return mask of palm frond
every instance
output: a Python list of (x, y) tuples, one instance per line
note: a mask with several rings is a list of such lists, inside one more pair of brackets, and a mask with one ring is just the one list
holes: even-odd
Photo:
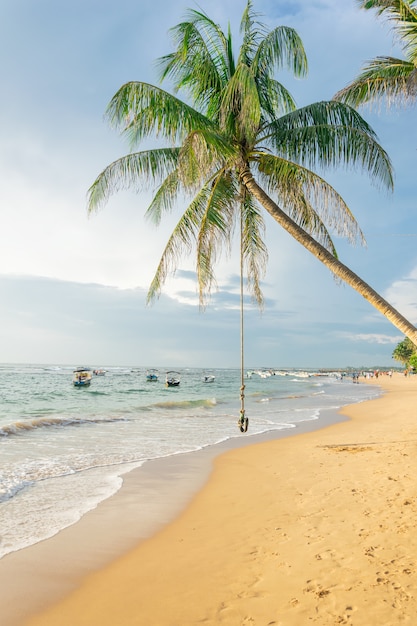
[(290, 198), (280, 189), (277, 195), (278, 201), (285, 202), (286, 213), (306, 232), (310, 235), (336, 258), (338, 257), (336, 248), (331, 235), (327, 226), (310, 203), (309, 204), (308, 198), (301, 193), (295, 196), (292, 193)]
[(394, 19), (411, 19), (413, 14), (415, 15), (414, 5), (416, 0), (356, 0), (359, 7), (367, 10), (372, 9), (376, 9), (379, 16), (386, 12)]
[(264, 303), (264, 298), (261, 287), (261, 279), (264, 277), (268, 260), (268, 251), (264, 240), (265, 228), (265, 223), (257, 203), (250, 194), (245, 193), (241, 206), (243, 227), (241, 234), (242, 239), (241, 244), (244, 264), (246, 271), (248, 289), (260, 308), (262, 308)]
[(145, 218), (152, 222), (155, 226), (159, 226), (162, 218), (163, 214), (172, 210), (178, 197), (180, 189), (180, 184), (177, 169), (168, 175), (159, 187), (152, 200), (145, 214)]
[(265, 76), (262, 81), (256, 81), (258, 86), (259, 98), (263, 116), (265, 122), (269, 122), (296, 109), (296, 104), (291, 94), (282, 84), (275, 80)]
[(395, 103), (405, 105), (415, 100), (417, 94), (416, 81), (416, 68), (413, 63), (392, 57), (378, 57), (365, 65), (364, 69), (354, 81), (335, 94), (334, 99), (348, 104), (354, 107), (358, 107), (365, 103), (371, 103), (384, 99), (389, 107)]
[(360, 168), (370, 174), (371, 180), (392, 189), (393, 185), (393, 175), (391, 162), (387, 154), (377, 142), (375, 133), (369, 125), (353, 108), (337, 101), (315, 103), (290, 113), (269, 124), (264, 130), (265, 135), (264, 140), (268, 138), (278, 155), (312, 168), (318, 167), (327, 168), (343, 165)]
[(197, 243), (197, 249), (196, 268), (198, 281), (200, 306), (205, 307), (206, 297), (211, 291), (214, 281), (214, 266), (219, 252), (224, 245), (230, 251), (234, 225), (237, 203), (236, 180), (228, 171), (220, 171), (211, 183), (204, 214), (201, 219)]
[(306, 76), (308, 71), (308, 63), (304, 47), (300, 38), (296, 31), (292, 28), (283, 26), (278, 26), (267, 34), (260, 43), (253, 59), (253, 68), (256, 76), (267, 73), (272, 76), (274, 69), (287, 69), (293, 72), (294, 76), (300, 78)]
[(378, 15), (386, 18), (391, 22), (394, 35), (402, 46), (407, 59), (417, 65), (417, 11), (414, 0), (359, 0), (359, 7), (366, 9), (376, 9)]
[(338, 192), (328, 183), (316, 173), (295, 163), (273, 155), (262, 155), (259, 160), (258, 168), (271, 194), (279, 199), (279, 203), (293, 220), (307, 232), (313, 236), (333, 254), (334, 246), (329, 233), (331, 231), (340, 237), (346, 238), (352, 243), (359, 243), (365, 246), (365, 239), (359, 226), (348, 206)]
[(220, 112), (220, 118), (222, 126), (225, 126), (227, 133), (237, 132), (236, 139), (246, 135), (248, 142), (252, 141), (258, 130), (262, 114), (257, 86), (252, 72), (250, 68), (243, 64), (238, 64), (235, 74), (231, 78), (226, 89), (222, 100)]
[(253, 4), (251, 0), (248, 0), (241, 19), (240, 30), (243, 36), (238, 62), (249, 66), (252, 64), (255, 53), (260, 41), (268, 34), (265, 26), (257, 20), (258, 14), (253, 9)]
[(359, 7), (368, 10), (375, 9), (378, 16), (384, 17), (391, 23), (394, 36), (402, 47), (405, 55), (405, 59), (400, 59), (389, 56), (380, 56), (365, 63), (359, 76), (345, 87), (336, 93), (334, 99), (344, 102), (352, 106), (357, 107), (367, 104), (371, 106), (376, 102), (383, 102), (389, 107), (395, 104), (402, 106), (414, 103), (417, 97), (417, 10), (415, 6), (415, 0), (357, 0)]
[(150, 136), (160, 136), (172, 142), (180, 142), (189, 132), (197, 127), (203, 129), (212, 129), (213, 125), (207, 117), (171, 94), (150, 84), (141, 82), (129, 82), (122, 86), (113, 97), (106, 111), (106, 116), (111, 125), (122, 130), (129, 140), (132, 147), (136, 145), (142, 140)]
[(158, 63), (161, 71), (161, 81), (168, 77), (173, 81), (175, 90), (184, 89), (189, 93), (196, 107), (209, 114), (208, 108), (212, 107), (215, 111), (213, 100), (218, 100), (222, 88), (229, 78), (231, 70), (230, 64), (233, 57), (230, 54), (231, 43), (218, 26), (206, 14), (196, 11), (189, 11), (189, 20), (178, 25), (171, 31), (176, 47), (176, 52), (159, 59)]
[(148, 292), (147, 300), (151, 303), (160, 293), (164, 283), (170, 272), (175, 270), (182, 255), (191, 253), (192, 249), (196, 248), (197, 254), (196, 261), (200, 301), (200, 305), (204, 307), (206, 296), (210, 292), (215, 282), (213, 267), (217, 253), (226, 241), (230, 245), (232, 233), (231, 224), (235, 203), (235, 192), (233, 184), (220, 172), (218, 176), (214, 181), (203, 186), (182, 215), (169, 239)]
[(178, 175), (184, 185), (189, 187), (190, 190), (194, 190), (197, 186), (201, 185), (217, 171), (229, 162), (233, 162), (236, 157), (236, 147), (229, 142), (223, 135), (209, 131), (201, 130), (195, 130), (186, 137), (179, 152), (178, 165)]
[(156, 272), (148, 291), (147, 302), (151, 302), (160, 295), (164, 283), (170, 273), (175, 270), (178, 265), (179, 260), (184, 253), (191, 253), (197, 239), (200, 223), (206, 209), (207, 202), (210, 192), (209, 186), (205, 185), (200, 191), (181, 216), (164, 249)]
[(136, 193), (146, 188), (152, 182), (158, 182), (162, 180), (177, 167), (179, 149), (173, 148), (161, 148), (127, 155), (118, 159), (105, 168), (96, 179), (88, 191), (88, 212), (90, 213), (106, 204), (110, 196), (123, 189), (133, 189)]

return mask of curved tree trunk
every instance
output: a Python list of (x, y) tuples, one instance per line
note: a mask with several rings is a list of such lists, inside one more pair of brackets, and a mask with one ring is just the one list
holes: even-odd
[(300, 227), (283, 211), (271, 199), (259, 186), (256, 182), (248, 166), (244, 166), (240, 171), (241, 180), (248, 190), (260, 203), (271, 216), (294, 238), (335, 274), (352, 287), (369, 302), (417, 346), (417, 329), (393, 307), (364, 281), (329, 252)]

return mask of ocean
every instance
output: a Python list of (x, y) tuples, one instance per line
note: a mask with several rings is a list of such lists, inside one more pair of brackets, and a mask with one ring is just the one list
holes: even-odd
[[(214, 382), (203, 383), (205, 370), (181, 367), (179, 387), (165, 387), (165, 375), (168, 368), (159, 367), (159, 382), (147, 382), (145, 367), (105, 367), (105, 376), (94, 376), (89, 388), (75, 388), (72, 382), (73, 366), (19, 365), (0, 365), (0, 557), (48, 538), (77, 521), (87, 512), (121, 488), (124, 474), (152, 459), (198, 450), (232, 438), (248, 436), (238, 428), (240, 404), (240, 372), (236, 369), (211, 369), (209, 373), (215, 376)], [(249, 419), (248, 434), (295, 429), (301, 422), (316, 420), (318, 428), (325, 412), (336, 411), (345, 405), (376, 397), (381, 393), (376, 386), (353, 384), (351, 377), (342, 381), (333, 376), (313, 376), (295, 370), (270, 374), (258, 369), (245, 379), (246, 415)]]

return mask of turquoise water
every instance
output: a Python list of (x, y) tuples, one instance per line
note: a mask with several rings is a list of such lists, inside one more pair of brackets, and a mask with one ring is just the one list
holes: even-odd
[[(76, 389), (72, 383), (72, 367), (28, 365), (0, 365), (0, 557), (49, 537), (71, 524), (121, 487), (123, 474), (151, 459), (200, 449), (234, 437), (245, 437), (237, 426), (240, 404), (240, 372), (234, 369), (212, 369), (214, 383), (203, 383), (204, 370), (182, 368), (180, 387), (167, 388), (164, 383), (167, 368), (159, 367), (160, 379), (155, 383), (146, 381), (146, 368), (104, 367), (106, 375), (94, 377), (90, 388)], [(324, 411), (334, 411), (345, 405), (379, 395), (377, 387), (353, 384), (350, 379), (342, 382), (334, 377), (301, 376), (299, 372), (264, 377), (260, 371), (245, 379), (246, 409), (250, 434), (294, 428), (302, 421), (319, 420)]]

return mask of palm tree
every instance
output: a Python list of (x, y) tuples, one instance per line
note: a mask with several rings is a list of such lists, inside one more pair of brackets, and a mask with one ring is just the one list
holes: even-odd
[[(190, 10), (186, 20), (172, 29), (176, 51), (159, 60), (162, 81), (170, 78), (175, 86), (173, 95), (160, 87), (141, 82), (130, 82), (122, 86), (111, 100), (107, 110), (108, 120), (130, 139), (132, 150), (150, 135), (166, 141), (166, 145), (153, 149), (133, 152), (116, 160), (103, 170), (89, 190), (88, 211), (98, 210), (120, 188), (132, 188), (138, 191), (147, 183), (160, 185), (145, 215), (157, 222), (180, 201), (189, 200), (165, 248), (148, 293), (148, 302), (158, 296), (169, 273), (177, 267), (180, 255), (196, 248), (196, 267), (201, 305), (215, 283), (214, 266), (219, 251), (232, 243), (234, 227), (241, 224), (242, 263), (252, 295), (261, 306), (263, 301), (260, 283), (267, 261), (262, 208), (338, 277), (347, 282), (416, 344), (417, 329), (365, 282), (338, 260), (331, 233), (363, 243), (363, 235), (351, 211), (336, 190), (317, 172), (340, 165), (358, 167), (368, 172), (372, 180), (389, 188), (393, 187), (391, 163), (371, 128), (353, 108), (337, 101), (319, 102), (297, 109), (292, 96), (273, 76), (276, 69), (287, 68), (300, 78), (307, 73), (307, 61), (301, 40), (293, 29), (280, 25), (268, 33), (253, 11), (252, 1), (248, 0), (241, 22), (242, 41), (238, 56), (234, 55), (230, 26), (226, 33), (203, 12)], [(177, 97), (179, 90), (185, 91), (187, 101)]]
[(358, 5), (364, 9), (376, 9), (379, 16), (383, 16), (392, 21), (393, 29), (403, 47), (405, 59), (400, 59), (388, 56), (381, 56), (367, 62), (358, 77), (335, 95), (335, 99), (347, 103), (354, 107), (383, 100), (385, 100), (388, 106), (392, 104), (400, 104), (404, 105), (416, 102), (417, 96), (417, 9), (415, 5), (415, 0), (357, 0)]
[(400, 361), (406, 366), (407, 366), (411, 357), (416, 351), (416, 346), (405, 336), (404, 340), (398, 343), (391, 356), (396, 360)]

